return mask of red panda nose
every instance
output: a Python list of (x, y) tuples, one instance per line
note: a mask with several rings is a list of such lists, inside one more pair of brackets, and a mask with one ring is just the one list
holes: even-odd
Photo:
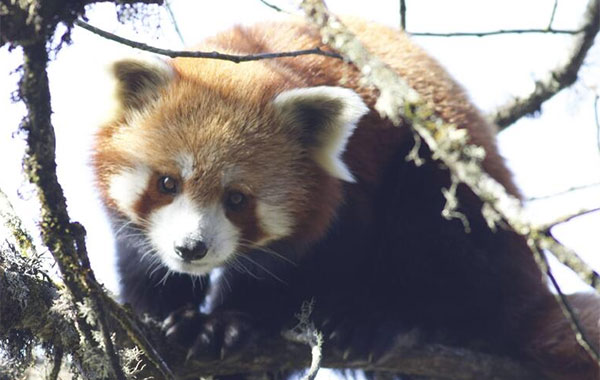
[(175, 251), (184, 261), (188, 262), (201, 259), (207, 254), (208, 248), (204, 242), (200, 240), (186, 239), (181, 245), (177, 245), (174, 247)]

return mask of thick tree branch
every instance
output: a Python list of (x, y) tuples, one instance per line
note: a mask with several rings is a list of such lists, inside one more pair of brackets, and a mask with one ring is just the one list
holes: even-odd
[[(66, 207), (66, 201), (56, 175), (55, 150), (55, 136), (51, 121), (50, 95), (46, 67), (49, 59), (46, 46), (53, 33), (53, 29), (63, 14), (46, 13), (45, 6), (33, 2), (28, 9), (30, 19), (34, 19), (35, 23), (23, 24), (22, 28), (27, 29), (26, 38), (20, 38), (16, 41), (23, 47), (24, 58), (23, 75), (19, 84), (19, 96), (27, 108), (27, 115), (22, 122), (21, 129), (27, 133), (27, 154), (24, 160), (26, 173), (36, 188), (41, 207), (41, 227), (42, 239), (55, 259), (66, 285), (73, 297), (73, 302), (77, 305), (91, 304), (95, 306), (95, 323), (89, 321), (78, 313), (76, 318), (78, 327), (92, 349), (99, 347), (94, 337), (94, 326), (96, 322), (103, 337), (103, 344), (112, 367), (113, 376), (121, 379), (125, 378), (116, 351), (110, 338), (111, 332), (108, 317), (104, 310), (106, 295), (103, 291), (97, 292), (98, 286), (90, 267), (85, 244), (85, 230), (77, 223), (71, 223)], [(161, 359), (154, 356), (153, 350), (145, 350), (146, 354), (157, 367), (164, 378), (173, 378), (172, 374)], [(52, 2), (55, 6), (72, 16), (81, 12), (80, 3), (75, 3), (76, 7), (69, 8), (70, 2)]]
[[(328, 368), (353, 369), (419, 376), (438, 379), (469, 380), (483, 379), (490, 380), (540, 380), (544, 379), (540, 374), (522, 365), (510, 360), (459, 348), (452, 348), (435, 344), (430, 345), (399, 342), (386, 356), (376, 363), (370, 363), (365, 360), (349, 360), (344, 358), (342, 353), (328, 350), (325, 344), (321, 365)], [(240, 357), (220, 361), (208, 358), (185, 363), (185, 368), (181, 375), (185, 379), (205, 374), (233, 374), (242, 372), (251, 373), (275, 372), (283, 370), (295, 370), (310, 367), (310, 357), (306, 346), (280, 339), (261, 342), (252, 347), (248, 347)], [(412, 339), (408, 336), (407, 341)]]
[(505, 105), (498, 108), (490, 118), (501, 129), (508, 127), (521, 117), (540, 111), (542, 104), (563, 89), (573, 84), (577, 79), (578, 73), (589, 50), (593, 44), (594, 40), (600, 29), (600, 0), (591, 0), (588, 5), (584, 18), (584, 26), (580, 29), (584, 32), (577, 38), (572, 53), (566, 64), (552, 71), (545, 80), (540, 80), (535, 82), (535, 90), (527, 98), (515, 98)]
[[(541, 380), (539, 374), (518, 363), (511, 360), (458, 348), (454, 348), (437, 345), (415, 344), (413, 338), (408, 335), (405, 342), (400, 342), (378, 364), (359, 360), (351, 361), (344, 360), (342, 353), (327, 351), (326, 346), (321, 365), (332, 368), (351, 368), (410, 374), (445, 379), (465, 380), (470, 379), (509, 380)], [(241, 356), (221, 361), (206, 357), (184, 363), (185, 353), (181, 348), (170, 346), (165, 342), (161, 343), (161, 350), (177, 370), (177, 375), (179, 379), (196, 378), (203, 375), (218, 375), (286, 370), (299, 370), (310, 366), (310, 352), (306, 345), (292, 342), (281, 337), (272, 340), (256, 342), (245, 349)], [(12, 318), (0, 318), (0, 336), (3, 336), (7, 329), (31, 329), (37, 335), (46, 339), (53, 339), (56, 332), (61, 333), (63, 339), (68, 336), (72, 345), (79, 338), (74, 328), (69, 332), (65, 330), (65, 324), (49, 309), (58, 296), (57, 292), (45, 282), (34, 278), (24, 278), (22, 272), (8, 271), (0, 265), (0, 295), (3, 301), (0, 305), (0, 315)], [(14, 275), (25, 281), (18, 290), (4, 286)], [(155, 338), (162, 341), (162, 331), (154, 324), (145, 326)], [(15, 295), (27, 293), (27, 307), (22, 308), (23, 301)], [(50, 314), (54, 319), (47, 319)]]

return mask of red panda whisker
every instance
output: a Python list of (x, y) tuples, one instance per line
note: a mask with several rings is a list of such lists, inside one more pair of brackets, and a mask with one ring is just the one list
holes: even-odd
[(198, 283), (199, 288), (201, 289), (205, 286), (203, 282), (204, 281), (204, 277), (202, 276), (191, 276), (192, 288), (193, 291), (197, 290), (196, 289), (196, 284)]
[(162, 278), (158, 283), (158, 285), (162, 285), (164, 286), (169, 277), (174, 273), (172, 270), (168, 269), (167, 270), (165, 274)]
[(247, 256), (248, 255), (240, 255), (237, 257), (244, 258), (261, 269), (266, 273), (283, 284), (287, 286), (287, 282), (282, 279), (276, 275), (271, 271), (261, 264)]
[(123, 239), (123, 238), (128, 240), (132, 238), (137, 238), (144, 239), (145, 241), (146, 236), (141, 232), (132, 232), (128, 233), (122, 233), (116, 236), (119, 238)]
[(158, 262), (160, 262), (160, 260), (157, 256), (158, 252), (152, 248), (150, 247), (141, 247), (144, 248), (144, 252), (140, 257), (140, 262), (144, 262), (142, 261), (147, 260)]
[(129, 221), (130, 222), (126, 222), (122, 225), (121, 225), (117, 231), (115, 231), (115, 236), (120, 236), (123, 232), (123, 230), (133, 224), (133, 223)]
[(239, 243), (242, 247), (247, 248), (265, 253), (270, 254), (287, 262), (297, 267), (297, 263), (288, 258), (281, 254), (267, 247), (260, 246), (248, 240), (243, 239), (239, 239)]
[[(232, 288), (230, 283), (227, 277), (228, 273), (227, 271), (223, 271), (221, 277), (224, 282), (226, 285), (229, 291), (232, 291)], [(223, 294), (221, 291), (221, 303), (223, 300)]]
[(255, 274), (241, 262), (235, 258), (231, 262), (232, 266), (241, 273), (246, 273), (252, 277), (256, 279), (262, 279)]
[[(162, 269), (160, 268), (164, 266), (161, 261), (158, 255), (153, 255), (149, 256), (150, 261), (147, 269), (148, 277), (151, 278), (153, 277), (157, 270)], [(149, 255), (145, 255), (143, 256), (147, 256)]]

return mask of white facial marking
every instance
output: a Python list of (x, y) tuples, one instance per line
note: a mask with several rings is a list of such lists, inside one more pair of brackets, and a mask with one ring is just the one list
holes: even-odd
[(187, 180), (191, 178), (194, 172), (194, 158), (191, 154), (187, 153), (180, 153), (176, 158), (176, 162), (179, 167), (181, 175), (184, 180)]
[[(150, 225), (148, 234), (162, 261), (173, 271), (195, 274), (205, 274), (214, 268), (222, 265), (235, 254), (240, 234), (238, 230), (226, 217), (222, 205), (214, 205), (207, 207), (200, 207), (185, 193), (176, 197), (171, 203), (153, 211), (149, 218)], [(175, 245), (189, 238), (202, 241), (207, 245), (208, 251), (206, 256), (196, 261), (186, 262), (181, 259), (175, 251)]]
[(146, 190), (151, 175), (151, 171), (147, 166), (139, 165), (131, 168), (125, 168), (110, 178), (108, 191), (109, 195), (116, 203), (120, 211), (124, 212), (133, 222), (138, 221), (138, 216), (134, 209), (136, 203)]
[(267, 233), (267, 237), (262, 241), (258, 242), (258, 244), (263, 244), (269, 241), (281, 238), (287, 236), (291, 233), (293, 225), (293, 218), (283, 207), (258, 201), (257, 204), (257, 216), (263, 230)]

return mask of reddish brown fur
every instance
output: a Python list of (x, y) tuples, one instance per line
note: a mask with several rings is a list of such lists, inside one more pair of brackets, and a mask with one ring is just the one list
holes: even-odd
[(241, 211), (234, 212), (227, 210), (226, 215), (229, 220), (240, 229), (243, 241), (252, 242), (258, 242), (265, 238), (265, 233), (261, 229), (260, 223), (256, 223), (259, 219), (256, 213), (256, 200), (252, 197), (246, 200), (246, 203)]
[[(489, 173), (506, 186), (511, 193), (519, 194), (510, 174), (502, 164), (494, 142), (495, 130), (482, 117), (469, 101), (463, 89), (451, 79), (443, 68), (403, 34), (387, 27), (348, 18), (347, 25), (374, 54), (396, 69), (404, 79), (435, 107), (436, 112), (447, 121), (468, 129), (473, 142), (484, 147), (488, 153), (484, 164)], [(339, 61), (321, 56), (310, 55), (276, 60), (261, 61), (257, 64), (267, 66), (271, 71), (265, 79), (261, 67), (256, 76), (247, 74), (254, 73), (254, 66), (244, 70), (237, 70), (239, 77), (235, 76), (229, 81), (219, 78), (214, 82), (220, 84), (226, 93), (247, 93), (252, 97), (256, 89), (255, 83), (259, 77), (263, 84), (268, 77), (268, 87), (259, 90), (264, 95), (261, 100), (270, 99), (279, 91), (289, 88), (325, 85), (337, 85), (352, 88), (361, 96), (372, 110), (377, 95), (373, 90), (360, 85), (360, 73), (351, 65), (342, 65)], [(253, 28), (238, 28), (219, 35), (198, 47), (205, 50), (215, 50), (244, 54), (313, 48), (322, 45), (317, 31), (302, 22), (267, 25), (262, 24)], [(381, 135), (381, 129), (393, 128), (390, 124), (374, 126), (363, 121), (362, 125), (368, 125), (372, 132), (362, 131), (361, 137), (352, 139), (347, 151), (358, 156), (378, 157), (393, 153), (399, 139), (385, 140)], [(205, 72), (204, 63), (199, 65), (193, 60), (182, 61), (176, 60), (178, 67), (185, 67), (196, 75), (205, 76), (209, 81), (213, 80), (211, 71)], [(360, 175), (369, 176), (382, 165), (373, 164), (370, 171), (356, 171)], [(277, 39), (263, 32), (270, 27), (277, 31)], [(347, 161), (353, 164), (366, 161), (348, 157)], [(206, 65), (222, 65), (216, 61), (205, 61)], [(365, 141), (366, 134), (376, 135)]]
[[(159, 179), (168, 173), (153, 173), (150, 177), (146, 191), (141, 196), (134, 206), (134, 209), (141, 219), (146, 219), (151, 212), (152, 211), (170, 203), (173, 200), (174, 196), (170, 194), (165, 194), (159, 191)], [(178, 178), (174, 175), (169, 173), (171, 177)]]

